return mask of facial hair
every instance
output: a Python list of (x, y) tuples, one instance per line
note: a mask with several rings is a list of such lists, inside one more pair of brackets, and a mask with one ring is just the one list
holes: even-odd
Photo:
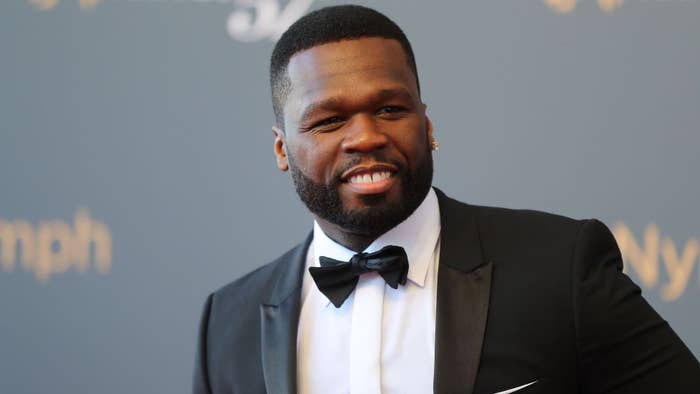
[[(327, 221), (337, 225), (346, 231), (356, 234), (375, 238), (379, 236), (402, 222), (411, 215), (424, 199), (432, 185), (433, 166), (432, 155), (428, 147), (422, 162), (417, 166), (415, 171), (411, 172), (400, 163), (392, 162), (399, 170), (393, 175), (398, 177), (401, 187), (401, 198), (399, 202), (391, 204), (386, 202), (383, 195), (371, 195), (364, 198), (367, 204), (365, 208), (349, 210), (344, 207), (339, 194), (339, 187), (343, 182), (341, 178), (342, 170), (337, 172), (332, 181), (327, 184), (316, 183), (302, 172), (294, 163), (293, 157), (288, 154), (290, 170), (297, 194), (310, 211)], [(359, 156), (343, 167), (347, 169), (364, 161), (369, 157), (378, 162), (388, 162), (381, 153)]]

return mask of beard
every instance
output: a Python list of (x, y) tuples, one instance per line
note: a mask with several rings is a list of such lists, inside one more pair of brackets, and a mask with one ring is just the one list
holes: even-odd
[(341, 176), (343, 170), (338, 171), (331, 182), (327, 184), (316, 183), (302, 172), (293, 162), (293, 158), (288, 155), (290, 170), (296, 191), (302, 201), (311, 212), (351, 233), (375, 238), (402, 222), (412, 214), (421, 203), (427, 194), (432, 184), (433, 166), (432, 154), (428, 148), (423, 160), (412, 173), (400, 163), (386, 160), (383, 154), (379, 153), (357, 157), (343, 168), (348, 169), (364, 161), (369, 157), (378, 162), (390, 162), (399, 169), (393, 176), (399, 178), (401, 197), (398, 203), (388, 203), (384, 195), (370, 195), (362, 197), (366, 207), (351, 210), (344, 207), (339, 194), (339, 188), (342, 183)]

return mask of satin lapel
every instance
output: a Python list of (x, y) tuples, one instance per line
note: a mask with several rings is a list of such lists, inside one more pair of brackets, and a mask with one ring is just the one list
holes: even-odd
[(488, 312), (493, 264), (483, 262), (474, 208), (450, 199), (436, 189), (440, 204), (441, 220), (441, 248), (438, 275), (434, 386), (434, 393), (473, 393), (478, 371)]
[(468, 274), (450, 267), (441, 267), (438, 276), (438, 288), (436, 329), (434, 389), (434, 393), (472, 393), (477, 375), (487, 317), (492, 267), (491, 262)]
[(267, 394), (286, 394), (296, 393), (296, 351), (297, 331), (300, 308), (300, 294), (307, 249), (312, 238), (311, 234), (303, 244), (292, 250), (288, 255), (283, 257), (278, 269), (276, 283), (271, 289), (266, 301), (260, 305), (261, 349), (263, 371)]

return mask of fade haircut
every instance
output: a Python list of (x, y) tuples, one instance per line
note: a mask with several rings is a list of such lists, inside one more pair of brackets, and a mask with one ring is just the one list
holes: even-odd
[(310, 13), (302, 17), (287, 29), (277, 42), (271, 55), (270, 68), (270, 80), (273, 108), (277, 126), (283, 129), (284, 123), (284, 105), (292, 86), (288, 76), (287, 69), (291, 57), (298, 52), (323, 44), (367, 37), (378, 37), (397, 40), (402, 46), (407, 62), (415, 77), (417, 86), (420, 93), (416, 63), (410, 43), (401, 29), (391, 20), (383, 14), (377, 11), (366, 7), (355, 5), (341, 5), (323, 8)]

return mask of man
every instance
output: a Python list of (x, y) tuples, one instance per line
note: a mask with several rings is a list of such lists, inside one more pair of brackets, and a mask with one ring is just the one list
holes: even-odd
[(621, 271), (621, 257), (609, 230), (596, 220), (578, 221), (543, 213), (471, 206), (453, 200), (432, 187), (432, 151), (438, 148), (421, 98), (415, 62), (410, 44), (398, 26), (378, 12), (357, 5), (324, 8), (300, 19), (281, 37), (272, 54), (270, 75), (276, 120), (274, 149), (279, 169), (290, 172), (299, 195), (315, 219), (313, 232), (305, 241), (276, 260), (211, 294), (206, 302), (201, 325), (194, 384), (195, 393), (495, 393), (689, 393), (700, 392), (700, 366), (683, 343), (641, 297), (639, 289)]

